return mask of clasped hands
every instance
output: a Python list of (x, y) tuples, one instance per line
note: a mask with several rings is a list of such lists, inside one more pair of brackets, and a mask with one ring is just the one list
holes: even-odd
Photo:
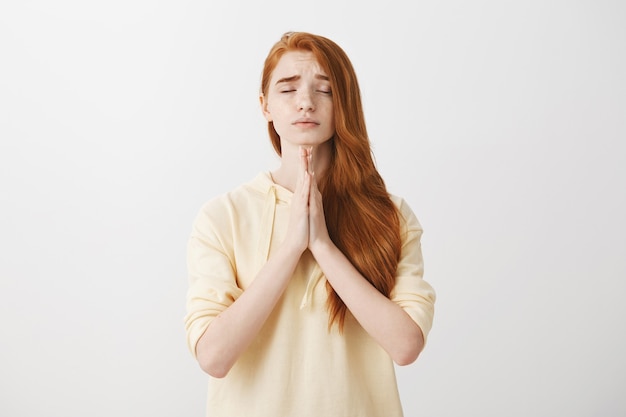
[(330, 239), (325, 221), (322, 196), (318, 188), (317, 181), (313, 168), (313, 148), (300, 146), (298, 176), (293, 196), (287, 236), (290, 245), (301, 253), (308, 249), (315, 253), (315, 246), (329, 243)]

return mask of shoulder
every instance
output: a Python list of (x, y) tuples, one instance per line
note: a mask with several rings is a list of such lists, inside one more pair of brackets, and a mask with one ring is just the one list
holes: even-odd
[(208, 200), (202, 205), (195, 218), (195, 227), (206, 228), (208, 227), (220, 229), (231, 224), (246, 215), (252, 212), (258, 211), (266, 197), (268, 186), (267, 184), (268, 180), (265, 173), (260, 173), (252, 180), (246, 183), (240, 185), (228, 192), (216, 196)]
[(398, 210), (401, 229), (404, 232), (412, 230), (422, 231), (422, 227), (415, 213), (411, 207), (404, 198), (396, 195), (390, 194), (390, 198)]
[(250, 181), (240, 185), (228, 192), (216, 196), (206, 201), (201, 207), (200, 212), (208, 215), (215, 214), (222, 214), (234, 210), (247, 208), (255, 205), (255, 202), (263, 201), (269, 187), (270, 182), (266, 173), (259, 173), (255, 178)]

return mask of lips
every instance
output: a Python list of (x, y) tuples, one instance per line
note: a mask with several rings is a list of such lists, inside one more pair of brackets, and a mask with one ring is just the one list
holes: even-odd
[(320, 125), (318, 124), (320, 123), (315, 120), (310, 118), (300, 118), (295, 121), (291, 124), (297, 125), (300, 124), (300, 125), (304, 124), (305, 125)]

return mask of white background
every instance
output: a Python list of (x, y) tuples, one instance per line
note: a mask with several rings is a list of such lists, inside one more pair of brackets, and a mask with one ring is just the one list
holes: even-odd
[(262, 62), (273, 43), (287, 30), (304, 30), (327, 36), (339, 43), (351, 57), (361, 83), (368, 126), (378, 166), (392, 192), (406, 197), (424, 226), (425, 278), (438, 290), (435, 321), (426, 349), (415, 364), (397, 370), (406, 416), (626, 416), (625, 304), (626, 282), (626, 6), (620, 1), (589, 1), (295, 2), (289, 1), (237, 2), (117, 0), (107, 1), (2, 1), (0, 18), (0, 416), (204, 416), (206, 378), (186, 350), (183, 323), (186, 283), (185, 248), (193, 217), (204, 201), (277, 166), (257, 100)]

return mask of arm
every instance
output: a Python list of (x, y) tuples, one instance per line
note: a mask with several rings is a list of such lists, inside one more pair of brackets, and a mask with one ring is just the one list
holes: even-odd
[(393, 360), (399, 365), (407, 365), (412, 363), (416, 360), (424, 345), (424, 339), (421, 329), (401, 307), (383, 295), (366, 280), (354, 267), (340, 250), (331, 242), (320, 242), (311, 249), (314, 256), (331, 285), (363, 328), (385, 349)]
[(261, 269), (249, 287), (236, 298), (234, 302), (212, 320), (196, 344), (196, 357), (202, 369), (212, 376), (220, 378), (225, 376), (240, 356), (255, 338), (268, 318), (285, 289), (308, 242), (308, 205), (310, 178), (301, 174), (293, 197), (287, 236), (285, 240)]
[(220, 378), (226, 375), (243, 351), (248, 347), (267, 319), (287, 285), (300, 256), (297, 250), (291, 249), (289, 245), (283, 244), (281, 248), (271, 257), (260, 271), (250, 286), (224, 311), (212, 320), (208, 327), (199, 340), (196, 347), (197, 359), (202, 369), (212, 376)]
[(424, 336), (421, 329), (403, 308), (382, 294), (365, 279), (338, 248), (334, 244), (329, 237), (324, 218), (321, 196), (313, 180), (310, 205), (310, 236), (309, 247), (329, 282), (359, 323), (387, 352), (397, 365), (408, 365), (416, 360), (424, 345)]

